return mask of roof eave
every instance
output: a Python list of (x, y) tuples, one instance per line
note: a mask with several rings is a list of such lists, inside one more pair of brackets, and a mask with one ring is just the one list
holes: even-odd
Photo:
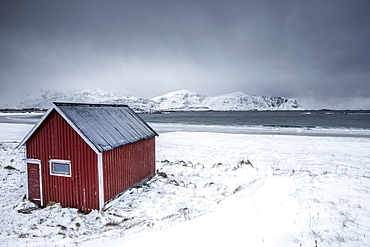
[(53, 110), (56, 110), (62, 117), (77, 133), (94, 151), (96, 153), (101, 153), (105, 151), (100, 148), (95, 146), (81, 131), (64, 113), (63, 111), (58, 108), (54, 103), (39, 121), (31, 130), (25, 137), (17, 146), (16, 148), (20, 148), (22, 146), (26, 144), (26, 143), (29, 139), (44, 121), (50, 114)]
[(157, 137), (158, 135), (155, 131), (155, 134), (150, 136), (148, 136), (144, 138), (139, 139), (133, 142), (125, 143), (121, 145), (108, 148), (102, 148), (102, 152), (110, 151), (110, 150), (124, 146), (136, 143), (142, 141)]
[(17, 146), (16, 148), (20, 148), (21, 146), (25, 145), (25, 144), (38, 128), (55, 108), (55, 107), (54, 103), (42, 117), (38, 122), (28, 133), (23, 139)]
[[(155, 136), (159, 136), (159, 135), (148, 123), (144, 120), (143, 119), (139, 114), (136, 114), (137, 117), (141, 120), (143, 124), (147, 126), (154, 134)], [(128, 108), (133, 112), (134, 112), (129, 106)], [(149, 139), (148, 137), (147, 139)]]

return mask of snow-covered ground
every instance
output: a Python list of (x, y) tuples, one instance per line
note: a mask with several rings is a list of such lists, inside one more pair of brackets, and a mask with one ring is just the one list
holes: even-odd
[(62, 208), (57, 204), (41, 209), (34, 208), (33, 204), (23, 199), (25, 194), (25, 178), (24, 149), (15, 149), (16, 145), (33, 126), (25, 124), (0, 124), (0, 246), (7, 246), (171, 246), (350, 246), (370, 246), (370, 138), (281, 135), (261, 135), (179, 131), (160, 134), (157, 140), (157, 175), (145, 185), (131, 190), (122, 195), (111, 208), (103, 212), (94, 211), (86, 215), (69, 208)]

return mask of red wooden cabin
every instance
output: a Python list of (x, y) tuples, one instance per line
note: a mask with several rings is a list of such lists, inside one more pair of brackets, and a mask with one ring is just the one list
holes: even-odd
[(60, 202), (63, 207), (73, 207), (85, 212), (104, 209), (105, 204), (129, 188), (150, 179), (155, 173), (155, 136), (159, 135), (126, 105), (122, 105), (63, 103), (54, 103), (52, 107), (47, 111), (43, 117), (27, 135), (19, 145), (26, 145), (27, 169), (27, 198), (37, 204), (43, 206), (51, 202)]

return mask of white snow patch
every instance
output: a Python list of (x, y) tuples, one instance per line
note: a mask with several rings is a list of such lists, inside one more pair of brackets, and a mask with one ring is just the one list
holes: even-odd
[(16, 124), (0, 123), (0, 141), (3, 142), (18, 142), (22, 140), (31, 129), (32, 129), (33, 125), (29, 124)]

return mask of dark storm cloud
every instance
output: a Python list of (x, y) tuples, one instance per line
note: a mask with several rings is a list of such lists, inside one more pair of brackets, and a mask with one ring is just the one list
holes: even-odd
[(24, 97), (26, 93), (43, 89), (72, 91), (96, 87), (118, 92), (150, 97), (180, 89), (188, 89), (210, 95), (239, 91), (243, 91), (248, 94), (279, 95), (299, 98), (309, 105), (318, 100), (324, 105), (336, 106), (335, 98), (342, 100), (356, 99), (356, 104), (370, 97), (370, 41), (370, 2), (363, 0), (298, 1), (294, 0), (272, 1), (256, 1), (1, 1), (0, 6), (0, 79), (3, 104), (17, 96)]

